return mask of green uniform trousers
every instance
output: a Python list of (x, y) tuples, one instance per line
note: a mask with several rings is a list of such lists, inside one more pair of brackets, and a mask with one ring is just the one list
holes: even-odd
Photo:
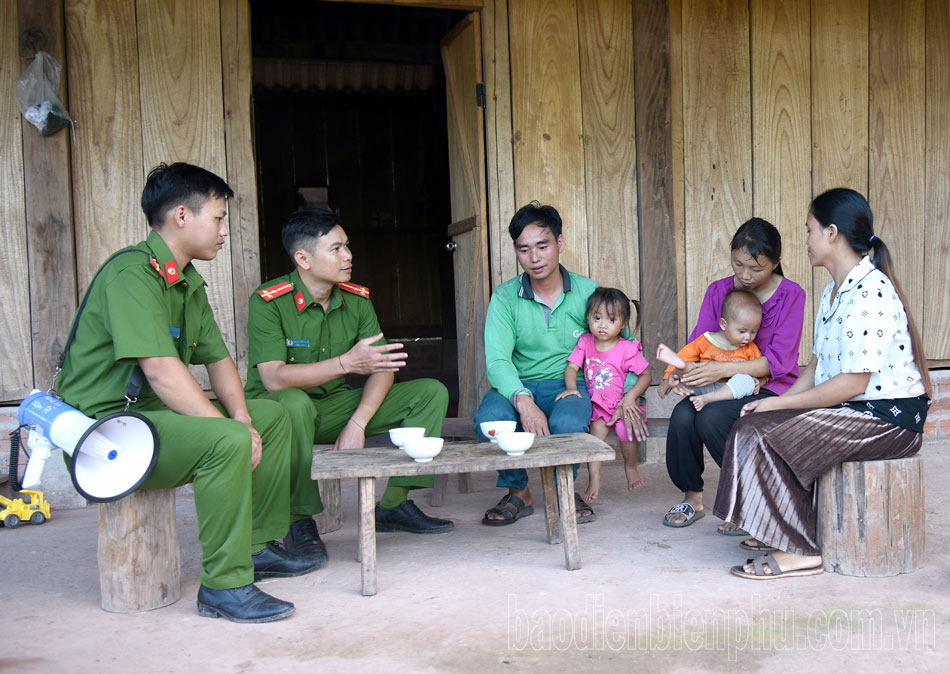
[(159, 438), (159, 456), (154, 468), (141, 487), (146, 489), (169, 488), (193, 483), (202, 555), (201, 583), (212, 589), (226, 589), (244, 586), (254, 581), (250, 546), (285, 537), (289, 527), (289, 494), (291, 423), (284, 408), (268, 400), (248, 400), (247, 405), (254, 428), (261, 434), (263, 447), (261, 463), (251, 472), (251, 434), (243, 423), (226, 418), (190, 417), (168, 410), (140, 412), (154, 424)]
[[(323, 507), (316, 481), (310, 478), (314, 443), (333, 444), (356, 409), (362, 396), (362, 389), (342, 389), (320, 398), (312, 398), (300, 389), (290, 388), (265, 394), (262, 398), (279, 401), (289, 413), (293, 430), (291, 469), (290, 510), (292, 520), (322, 512)], [(386, 432), (396, 426), (414, 426), (425, 427), (427, 436), (440, 437), (448, 405), (448, 391), (442, 383), (433, 379), (417, 379), (394, 384), (379, 409), (367, 425), (365, 432), (366, 437)], [(390, 477), (389, 485), (413, 488), (433, 487), (433, 476)]]

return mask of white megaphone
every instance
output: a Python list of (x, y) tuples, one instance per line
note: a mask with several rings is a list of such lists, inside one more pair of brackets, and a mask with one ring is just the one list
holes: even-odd
[(158, 438), (153, 425), (146, 417), (134, 412), (115, 413), (98, 420), (91, 419), (52, 394), (35, 390), (19, 405), (18, 416), (20, 426), (29, 426), (28, 443), (31, 453), (22, 482), (22, 488), (31, 488), (39, 484), (43, 469), (52, 449), (60, 448), (70, 456), (70, 474), (75, 488), (87, 501), (106, 502), (122, 498), (138, 488), (150, 473), (157, 459), (159, 446)]

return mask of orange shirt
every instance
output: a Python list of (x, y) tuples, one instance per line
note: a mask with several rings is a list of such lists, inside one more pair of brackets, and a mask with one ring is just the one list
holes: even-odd
[[(684, 347), (678, 354), (685, 362), (701, 362), (708, 361), (731, 362), (754, 360), (763, 355), (755, 343), (751, 342), (744, 346), (735, 347), (728, 349), (719, 346), (709, 339), (710, 332), (706, 332), (701, 335)], [(667, 379), (674, 368), (671, 364), (667, 369), (663, 378)]]

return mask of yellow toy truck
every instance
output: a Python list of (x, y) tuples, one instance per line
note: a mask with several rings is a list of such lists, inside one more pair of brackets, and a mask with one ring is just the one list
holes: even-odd
[(21, 521), (28, 521), (37, 525), (42, 524), (51, 517), (50, 506), (45, 500), (42, 491), (34, 490), (22, 490), (23, 498), (11, 499), (0, 494), (0, 526), (5, 526), (11, 528), (17, 527)]

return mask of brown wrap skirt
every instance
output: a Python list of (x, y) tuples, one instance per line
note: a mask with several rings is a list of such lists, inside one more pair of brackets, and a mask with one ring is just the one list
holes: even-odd
[(914, 455), (922, 444), (922, 434), (847, 408), (832, 408), (779, 410), (746, 415), (736, 423), (726, 445), (714, 509), (715, 515), (740, 527), (757, 539), (780, 550), (801, 555), (820, 555), (817, 539), (817, 514), (814, 495), (814, 481), (833, 467), (844, 462), (902, 458)]

